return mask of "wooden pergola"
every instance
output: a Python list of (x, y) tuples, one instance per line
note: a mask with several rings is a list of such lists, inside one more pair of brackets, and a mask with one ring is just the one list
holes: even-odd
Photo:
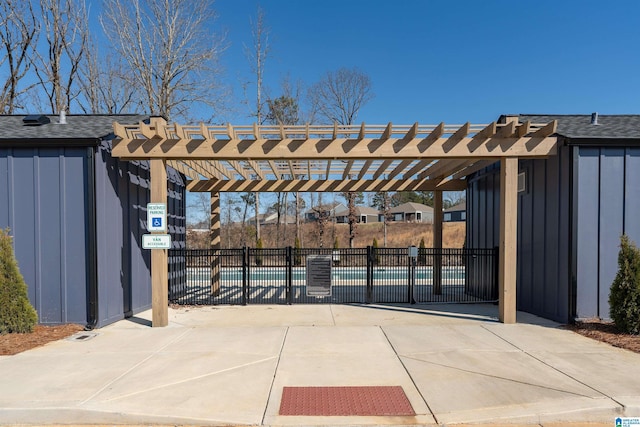
[[(442, 191), (459, 191), (467, 188), (466, 177), (497, 161), (501, 163), (499, 294), (499, 318), (502, 323), (515, 323), (516, 317), (517, 175), (519, 158), (542, 158), (557, 154), (556, 121), (539, 124), (527, 122), (519, 123), (517, 117), (508, 117), (505, 124), (421, 125), (344, 125), (263, 126), (221, 126), (168, 124), (163, 118), (152, 118), (149, 124), (125, 125), (114, 123), (113, 156), (127, 160), (150, 160), (151, 203), (167, 203), (166, 166), (172, 167), (187, 177), (189, 191), (212, 192), (212, 246), (219, 245), (219, 192), (289, 192), (434, 191), (434, 247), (442, 247)], [(152, 306), (154, 327), (168, 325), (167, 250), (152, 250)]]

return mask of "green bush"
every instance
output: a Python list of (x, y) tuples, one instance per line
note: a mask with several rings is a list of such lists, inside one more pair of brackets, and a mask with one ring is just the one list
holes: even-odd
[(427, 263), (427, 257), (425, 241), (423, 236), (420, 241), (419, 245), (418, 256), (418, 264), (421, 265), (426, 265)]
[(611, 318), (615, 323), (617, 328), (622, 332), (632, 334), (640, 334), (640, 251), (630, 239), (624, 234), (621, 239), (620, 251), (618, 255), (618, 271), (610, 289), (609, 300)]
[(30, 303), (28, 298), (27, 287), (19, 270), (15, 257), (12, 244), (12, 239), (9, 235), (7, 230), (0, 230), (0, 334), (11, 333), (23, 333), (32, 332), (37, 322), (37, 313)]
[(262, 256), (263, 242), (261, 238), (259, 238), (256, 243), (256, 249), (257, 249), (255, 258), (255, 262), (256, 266), (261, 266), (262, 264)]
[(302, 265), (301, 246), (299, 238), (296, 236), (294, 243), (294, 265), (296, 266), (300, 266)]
[(373, 264), (375, 265), (379, 265), (380, 263), (380, 256), (378, 252), (378, 242), (376, 238), (374, 236), (372, 244), (373, 260)]

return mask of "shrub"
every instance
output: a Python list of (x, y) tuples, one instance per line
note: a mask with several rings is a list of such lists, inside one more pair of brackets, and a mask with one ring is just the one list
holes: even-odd
[(426, 247), (424, 237), (420, 239), (418, 254), (418, 264), (421, 265), (426, 265), (427, 256), (426, 251)]
[(378, 265), (380, 262), (380, 256), (378, 252), (378, 242), (376, 238), (374, 236), (372, 244), (373, 261), (374, 265)]
[(294, 243), (294, 265), (297, 266), (301, 266), (302, 264), (302, 259), (300, 247), (301, 247), (300, 241), (298, 237), (296, 236)]
[(32, 332), (37, 322), (37, 313), (30, 303), (28, 298), (27, 287), (19, 270), (15, 257), (12, 244), (12, 239), (9, 235), (7, 230), (0, 230), (0, 334), (11, 333), (23, 333)]
[(339, 249), (339, 243), (337, 235), (334, 240), (333, 247), (334, 251), (335, 250)]
[(262, 264), (262, 257), (263, 243), (262, 238), (259, 238), (256, 243), (256, 249), (257, 249), (255, 258), (255, 262), (256, 266), (261, 266)]
[(618, 255), (618, 271), (610, 289), (609, 299), (610, 311), (610, 315), (616, 326), (622, 332), (632, 334), (640, 334), (640, 250), (629, 239), (627, 235), (622, 235), (621, 240), (620, 251)]

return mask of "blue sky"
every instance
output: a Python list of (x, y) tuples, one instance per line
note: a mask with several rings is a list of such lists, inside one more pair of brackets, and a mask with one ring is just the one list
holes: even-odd
[[(362, 108), (356, 121), (372, 124), (455, 123), (488, 123), (507, 113), (572, 114), (640, 114), (640, 1), (547, 0), (529, 1), (499, 0), (467, 1), (423, 0), (262, 0), (217, 0), (214, 5), (219, 16), (214, 28), (226, 32), (228, 47), (220, 59), (226, 71), (222, 79), (234, 89), (229, 102), (234, 110), (218, 119), (235, 125), (254, 123), (245, 101), (255, 99), (255, 86), (250, 85), (248, 95), (243, 94), (242, 84), (254, 81), (243, 46), (251, 46), (250, 18), (255, 18), (258, 3), (262, 7), (270, 34), (271, 52), (264, 69), (267, 95), (278, 96), (281, 81), (286, 76), (307, 86), (319, 80), (325, 72), (343, 67), (357, 67), (371, 77), (375, 98)], [(272, 195), (263, 195), (263, 209), (274, 200)], [(97, 14), (99, 4), (93, 3), (92, 15)]]
[[(273, 0), (260, 2), (270, 32), (271, 56), (266, 63), (265, 84), (270, 94), (277, 96), (280, 82), (286, 74), (308, 85), (316, 81), (328, 70), (356, 66), (371, 76), (375, 98), (360, 111), (357, 122), (410, 124), (417, 121), (421, 123), (488, 123), (504, 113), (523, 113), (636, 114), (640, 112), (640, 1), (417, 1), (336, 0), (302, 1)], [(249, 18), (254, 16), (258, 2), (251, 0), (219, 0), (214, 4), (219, 15), (217, 24), (226, 30), (229, 47), (222, 56), (228, 82), (234, 86), (234, 103), (239, 110), (226, 116), (225, 121), (242, 124), (254, 121), (241, 108), (242, 91), (240, 83), (253, 80), (242, 45), (251, 46)]]

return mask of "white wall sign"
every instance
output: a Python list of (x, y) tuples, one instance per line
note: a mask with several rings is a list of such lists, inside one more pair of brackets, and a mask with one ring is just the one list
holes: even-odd
[(166, 222), (167, 218), (167, 209), (165, 203), (147, 203), (147, 231), (152, 232), (167, 232), (167, 226)]
[(146, 234), (142, 236), (142, 245), (143, 249), (171, 249), (171, 236), (167, 234)]

